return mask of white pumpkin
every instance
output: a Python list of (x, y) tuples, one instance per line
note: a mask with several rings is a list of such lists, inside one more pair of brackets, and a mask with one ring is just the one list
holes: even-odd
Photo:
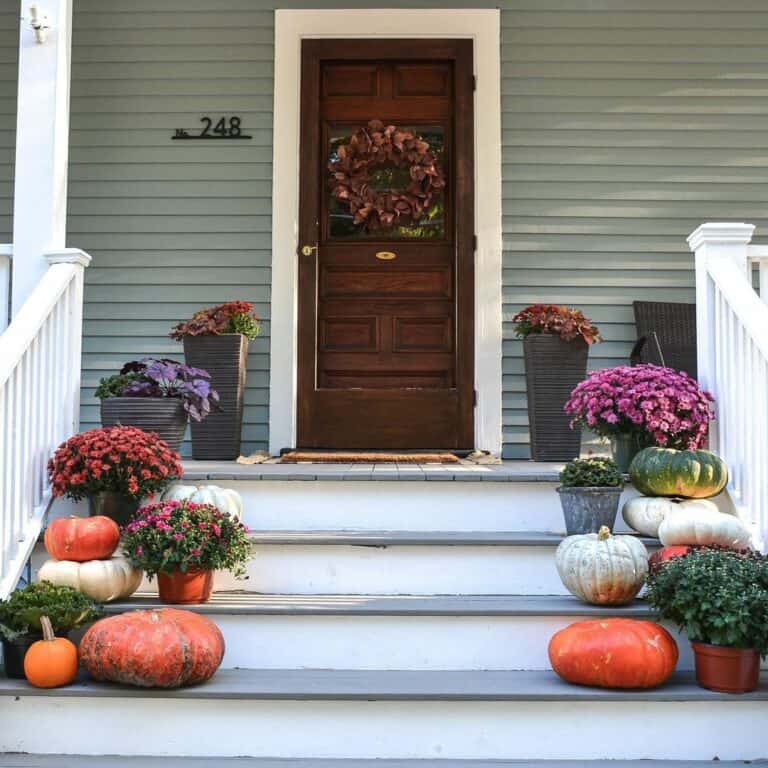
[(619, 606), (631, 602), (643, 586), (648, 570), (648, 553), (643, 543), (635, 537), (626, 535), (613, 536), (608, 528), (603, 526), (598, 533), (569, 536), (562, 541), (556, 552), (556, 566), (562, 582), (570, 592), (585, 602), (597, 605)]
[(751, 547), (751, 534), (737, 517), (704, 507), (685, 506), (681, 504), (679, 509), (665, 519), (659, 527), (659, 537), (663, 546), (684, 545), (718, 545), (738, 549)]
[(122, 555), (116, 555), (109, 559), (82, 562), (47, 560), (39, 570), (37, 578), (41, 581), (48, 581), (56, 585), (72, 587), (94, 600), (101, 602), (109, 602), (129, 597), (137, 590), (143, 579), (143, 569), (136, 568)]
[(627, 525), (634, 530), (643, 535), (657, 538), (659, 526), (668, 514), (672, 513), (676, 505), (671, 499), (664, 497), (650, 497), (640, 496), (627, 500), (622, 509), (622, 516)]
[(239, 493), (233, 490), (215, 485), (195, 485), (173, 484), (162, 495), (162, 500), (173, 500), (177, 501), (188, 500), (194, 503), (214, 505), (221, 511), (239, 520), (242, 516), (243, 508), (242, 498)]

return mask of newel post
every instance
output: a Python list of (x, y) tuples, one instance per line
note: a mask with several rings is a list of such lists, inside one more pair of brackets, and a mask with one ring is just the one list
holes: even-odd
[(746, 276), (748, 272), (748, 247), (755, 229), (754, 225), (743, 223), (705, 223), (698, 227), (687, 239), (690, 248), (695, 254), (697, 335), (697, 356), (698, 378), (703, 387), (716, 394), (716, 377), (713, 340), (715, 336), (714, 313), (714, 288), (708, 273), (708, 265), (724, 262), (736, 267)]
[(11, 306), (14, 317), (47, 269), (44, 252), (65, 247), (69, 134), (71, 37), (72, 0), (42, 0), (37, 7), (33, 0), (24, 0), (20, 4), (21, 15), (18, 74), (17, 124), (16, 132)]

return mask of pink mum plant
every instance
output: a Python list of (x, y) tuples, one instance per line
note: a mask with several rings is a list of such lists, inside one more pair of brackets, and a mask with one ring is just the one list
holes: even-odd
[(714, 418), (712, 395), (699, 387), (697, 382), (685, 373), (659, 366), (644, 364), (635, 366), (622, 366), (599, 370), (591, 374), (574, 389), (565, 407), (565, 412), (572, 417), (571, 426), (580, 426), (607, 437), (619, 434), (635, 434), (641, 445), (654, 445), (680, 449), (698, 449), (705, 441), (709, 424)]

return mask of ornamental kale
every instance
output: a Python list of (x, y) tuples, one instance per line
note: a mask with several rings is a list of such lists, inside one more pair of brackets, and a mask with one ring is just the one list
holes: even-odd
[(123, 552), (134, 565), (143, 569), (150, 577), (160, 572), (169, 573), (177, 571), (187, 572), (191, 570), (231, 570), (236, 577), (243, 577), (250, 550), (246, 527), (234, 517), (210, 504), (199, 504), (185, 500), (170, 500), (149, 504), (138, 510), (123, 532)]
[(589, 345), (602, 341), (598, 328), (579, 310), (565, 306), (536, 304), (525, 308), (514, 316), (512, 321), (515, 325), (514, 330), (517, 336), (522, 337), (535, 334), (548, 334), (559, 335), (564, 341), (571, 341), (580, 338)]
[(717, 548), (695, 548), (683, 556), (675, 557), (652, 569), (648, 577), (646, 598), (649, 604), (658, 610), (661, 617), (674, 622), (685, 631), (691, 641), (727, 647), (757, 650), (764, 657), (768, 652), (768, 557), (752, 551), (735, 551)]
[(567, 463), (559, 475), (562, 487), (623, 487), (623, 477), (617, 465), (612, 459), (605, 457), (590, 457), (582, 459), (576, 459)]
[(686, 374), (669, 368), (647, 364), (632, 366), (623, 366), (595, 371), (574, 389), (565, 407), (565, 412), (572, 417), (571, 426), (582, 426), (602, 436), (633, 434), (642, 446), (661, 446), (679, 449), (697, 449), (705, 442), (709, 422), (714, 419), (713, 398), (709, 393), (700, 389), (696, 381)]
[(169, 359), (160, 359), (146, 358), (140, 361), (132, 361), (125, 364), (119, 374), (101, 380), (95, 395), (101, 399), (112, 397), (165, 397), (181, 399), (184, 409), (190, 417), (196, 421), (201, 421), (212, 412), (218, 410), (219, 393), (211, 387), (209, 372), (204, 370), (185, 365)]
[(58, 586), (46, 581), (34, 583), (13, 592), (6, 601), (0, 601), (0, 636), (10, 641), (21, 636), (42, 632), (40, 621), (41, 616), (48, 616), (56, 634), (66, 633), (100, 617), (101, 612), (97, 604), (78, 591), (68, 586)]

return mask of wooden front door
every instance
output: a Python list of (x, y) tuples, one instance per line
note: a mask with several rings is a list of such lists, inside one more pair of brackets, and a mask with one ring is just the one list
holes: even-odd
[(472, 449), (474, 429), (473, 344), (474, 289), (473, 108), (472, 42), (467, 40), (338, 40), (304, 40), (302, 58), (298, 342), (298, 447), (342, 449)]

